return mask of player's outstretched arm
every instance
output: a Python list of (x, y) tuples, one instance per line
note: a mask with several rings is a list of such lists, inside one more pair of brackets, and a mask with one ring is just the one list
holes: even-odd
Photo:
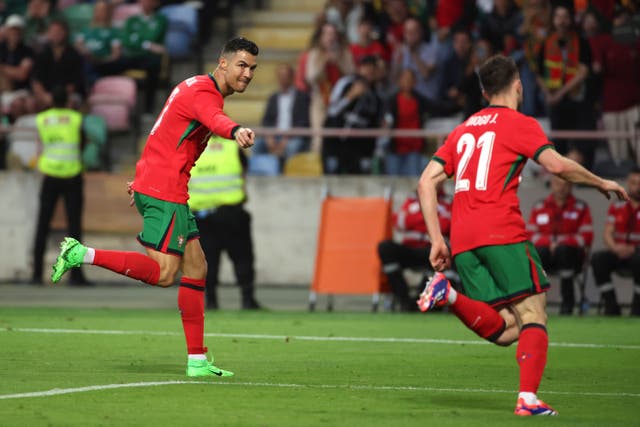
[(576, 162), (561, 155), (552, 149), (545, 149), (539, 156), (537, 160), (543, 166), (551, 173), (557, 175), (566, 180), (577, 184), (581, 184), (591, 186), (597, 189), (609, 199), (610, 193), (614, 193), (620, 200), (629, 200), (629, 197), (624, 188), (614, 181), (604, 179), (592, 173)]
[(235, 133), (235, 139), (238, 144), (241, 148), (246, 148), (251, 147), (254, 143), (254, 138), (255, 136), (253, 131), (249, 128), (240, 127), (242, 128), (237, 129)]
[(431, 242), (431, 247), (429, 260), (433, 268), (437, 271), (443, 271), (450, 267), (451, 263), (450, 252), (441, 231), (438, 216), (438, 211), (437, 188), (440, 183), (447, 179), (447, 176), (442, 165), (434, 161), (430, 161), (423, 173), (418, 184), (418, 191), (422, 212), (424, 217)]

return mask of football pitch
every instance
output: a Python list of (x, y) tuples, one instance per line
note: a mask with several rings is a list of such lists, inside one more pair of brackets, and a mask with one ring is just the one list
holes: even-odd
[(512, 415), (519, 380), (514, 347), (500, 348), (480, 341), (450, 314), (335, 313), (219, 311), (206, 313), (206, 341), (219, 366), (236, 372), (233, 378), (188, 379), (185, 375), (185, 348), (178, 311), (164, 309), (0, 308), (0, 426), (353, 426), (511, 426), (515, 425), (614, 426), (640, 426), (640, 320), (626, 318), (612, 319), (593, 316), (582, 318), (550, 317), (550, 356), (539, 396), (560, 412), (560, 416), (524, 420)]

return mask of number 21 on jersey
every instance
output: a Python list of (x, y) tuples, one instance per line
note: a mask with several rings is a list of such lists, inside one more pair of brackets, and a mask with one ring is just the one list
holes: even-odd
[(455, 192), (464, 191), (469, 191), (470, 187), (470, 182), (469, 178), (465, 178), (465, 173), (472, 157), (476, 149), (481, 149), (476, 170), (475, 185), (475, 189), (479, 191), (485, 191), (487, 188), (487, 184), (489, 169), (495, 137), (495, 132), (491, 131), (485, 132), (476, 140), (473, 134), (469, 133), (464, 133), (459, 139), (457, 143), (456, 148), (458, 154), (462, 153), (458, 162), (456, 175)]

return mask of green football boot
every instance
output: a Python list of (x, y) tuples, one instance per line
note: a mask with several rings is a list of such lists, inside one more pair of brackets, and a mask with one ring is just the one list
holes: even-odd
[(186, 374), (189, 377), (218, 376), (219, 377), (229, 377), (234, 376), (233, 372), (224, 370), (217, 367), (213, 364), (213, 358), (210, 363), (208, 360), (197, 360), (189, 359)]
[(53, 272), (51, 276), (52, 283), (57, 283), (66, 272), (73, 268), (81, 266), (83, 262), (84, 256), (87, 252), (87, 248), (74, 238), (65, 237), (60, 246), (61, 251), (53, 267)]

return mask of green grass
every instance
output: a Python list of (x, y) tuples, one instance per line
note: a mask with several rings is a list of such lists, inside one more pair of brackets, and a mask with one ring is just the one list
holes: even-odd
[[(505, 349), (490, 345), (396, 342), (305, 340), (296, 336), (443, 339), (479, 341), (452, 316), (443, 314), (426, 315), (264, 312), (252, 313), (226, 311), (207, 314), (206, 332), (235, 334), (228, 337), (207, 337), (206, 341), (219, 366), (235, 371), (235, 378), (207, 380), (207, 384), (179, 384), (98, 390), (50, 396), (0, 399), (0, 426), (188, 426), (193, 425), (238, 426), (407, 426), (411, 425), (466, 426), (558, 425), (567, 426), (623, 426), (640, 425), (640, 322), (634, 319), (574, 318), (550, 318), (551, 343), (581, 343), (604, 345), (608, 347), (572, 347), (552, 345), (540, 395), (560, 412), (560, 417), (523, 420), (512, 415), (518, 383), (515, 346)], [(184, 341), (177, 311), (156, 310), (12, 309), (0, 309), (0, 395), (100, 385), (166, 381), (187, 381), (184, 372), (186, 361)], [(29, 328), (79, 330), (156, 331), (156, 335), (140, 333), (118, 334), (30, 332), (18, 330)], [(275, 335), (271, 338), (245, 337), (240, 334)]]

